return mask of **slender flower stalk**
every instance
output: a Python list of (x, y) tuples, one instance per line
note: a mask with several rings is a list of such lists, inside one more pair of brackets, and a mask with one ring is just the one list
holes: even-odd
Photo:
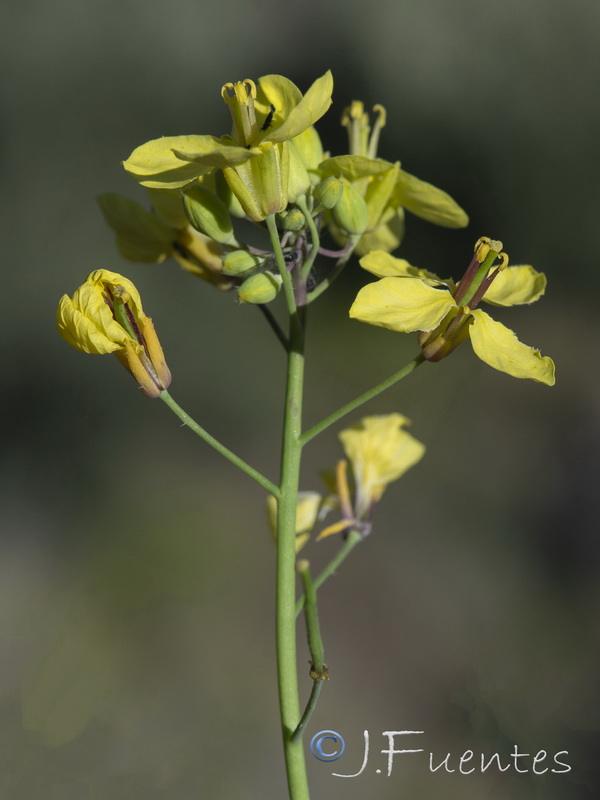
[(181, 421), (209, 445), (256, 482), (270, 494), (278, 499), (280, 495), (280, 489), (268, 479), (255, 469), (249, 465), (210, 434), (184, 411), (175, 401), (165, 389), (159, 396), (162, 401), (175, 413)]
[(286, 299), (290, 315), (288, 356), (281, 457), (280, 492), (277, 513), (276, 640), (278, 687), (282, 733), (290, 800), (310, 800), (302, 740), (292, 738), (300, 720), (296, 648), (295, 596), (296, 574), (296, 513), (302, 444), (301, 439), (305, 333), (303, 321), (295, 303), (292, 281), (287, 271), (274, 217), (267, 217), (267, 223), (279, 271), (283, 279)]
[(306, 444), (319, 434), (351, 412), (390, 387), (414, 371), (425, 359), (423, 355), (419, 354), (410, 362), (400, 370), (372, 388), (346, 404), (304, 433), (301, 438), (302, 445)]

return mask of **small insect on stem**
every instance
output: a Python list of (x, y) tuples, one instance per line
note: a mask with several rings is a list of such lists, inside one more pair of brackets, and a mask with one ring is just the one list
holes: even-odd
[(262, 131), (266, 131), (271, 124), (276, 110), (274, 105), (270, 103), (270, 110), (266, 117), (264, 122), (260, 129)]

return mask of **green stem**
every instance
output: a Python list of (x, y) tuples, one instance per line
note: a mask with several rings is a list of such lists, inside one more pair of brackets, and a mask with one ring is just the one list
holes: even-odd
[(313, 684), (307, 705), (300, 721), (291, 739), (295, 741), (300, 739), (316, 706), (324, 681), (328, 679), (328, 672), (327, 667), (324, 663), (324, 649), (318, 619), (316, 590), (310, 575), (310, 568), (308, 560), (301, 560), (297, 564), (304, 588), (304, 595), (306, 599), (305, 608), (305, 616), (308, 645), (311, 656), (311, 676), (313, 680)]
[[(331, 576), (362, 539), (361, 534), (354, 530), (349, 533), (348, 537), (336, 555), (312, 582), (315, 592)], [(296, 615), (300, 614), (305, 603), (305, 593), (298, 600), (296, 604)]]
[(179, 418), (188, 427), (214, 449), (263, 487), (266, 491), (278, 499), (280, 495), (280, 489), (259, 472), (249, 465), (212, 436), (185, 412), (173, 399), (165, 389), (158, 395), (163, 401)]
[(296, 199), (296, 204), (304, 214), (307, 224), (311, 234), (312, 244), (310, 253), (302, 268), (301, 272), (302, 280), (306, 282), (318, 253), (320, 244), (320, 239), (318, 231), (311, 213), (307, 205), (305, 197), (300, 197)]
[(314, 681), (306, 707), (301, 719), (296, 729), (292, 735), (293, 741), (300, 740), (304, 732), (312, 714), (315, 709), (323, 686), (324, 681), (323, 679)]
[(315, 585), (311, 578), (309, 568), (309, 562), (306, 560), (301, 560), (298, 564), (298, 571), (301, 577), (304, 589), (305, 605), (305, 617), (308, 645), (311, 656), (312, 670), (318, 673), (322, 673), (324, 669), (324, 648), (320, 631), (317, 608), (317, 597)]
[(268, 217), (267, 222), (277, 263), (283, 282), (290, 319), (288, 342), (288, 356), (281, 457), (280, 492), (278, 502), (277, 539), (276, 612), (276, 652), (281, 726), (290, 800), (310, 800), (302, 740), (292, 738), (300, 720), (296, 648), (295, 599), (296, 573), (295, 569), (296, 511), (302, 446), (300, 442), (304, 368), (304, 346), (305, 336), (303, 320), (296, 306), (291, 278), (286, 268), (274, 218)]
[(311, 428), (301, 436), (301, 444), (304, 445), (313, 439), (317, 435), (352, 411), (362, 405), (390, 387), (400, 380), (408, 375), (425, 360), (421, 353), (399, 371), (369, 390), (343, 406), (316, 425)]
[[(289, 273), (284, 259), (276, 223), (275, 216), (270, 214), (265, 220), (270, 236), (277, 265), (283, 282), (283, 287), (288, 311), (291, 321), (296, 315), (296, 304), (294, 290), (291, 277)], [(291, 346), (291, 335), (289, 342)]]

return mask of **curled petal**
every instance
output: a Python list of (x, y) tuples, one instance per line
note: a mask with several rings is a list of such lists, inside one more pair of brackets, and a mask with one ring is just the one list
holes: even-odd
[(513, 332), (502, 324), (495, 321), (483, 311), (477, 309), (472, 312), (473, 320), (469, 331), (472, 345), (477, 356), (491, 367), (517, 378), (527, 378), (551, 386), (555, 384), (555, 368), (552, 359), (542, 356), (539, 350), (521, 343)]
[(84, 286), (77, 291), (72, 300), (66, 294), (60, 300), (57, 312), (57, 325), (59, 333), (70, 345), (83, 352), (95, 354), (105, 354), (114, 352), (122, 348), (129, 338), (125, 331), (114, 320), (107, 306), (105, 310), (96, 306), (95, 297), (90, 297), (92, 288)]
[(387, 277), (361, 288), (350, 310), (350, 316), (364, 322), (400, 332), (428, 331), (434, 329), (440, 322), (449, 310), (457, 307), (449, 291), (445, 289), (436, 289), (428, 285), (418, 278), (401, 278)]
[(544, 274), (538, 272), (530, 265), (510, 266), (498, 273), (485, 293), (484, 300), (494, 305), (503, 306), (509, 306), (523, 304), (529, 304), (537, 300), (544, 294), (547, 282)]

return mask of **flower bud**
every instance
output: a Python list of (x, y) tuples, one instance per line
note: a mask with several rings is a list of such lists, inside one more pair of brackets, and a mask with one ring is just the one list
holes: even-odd
[(245, 250), (235, 250), (228, 253), (223, 257), (222, 266), (222, 271), (225, 275), (234, 276), (238, 276), (242, 275), (246, 272), (259, 266), (261, 261), (258, 257)]
[(342, 193), (338, 202), (331, 210), (331, 214), (334, 221), (341, 229), (351, 235), (360, 235), (366, 230), (368, 222), (368, 208), (366, 202), (353, 185), (345, 179), (341, 179), (342, 187)]
[(293, 208), (282, 213), (279, 217), (283, 230), (288, 231), (300, 231), (306, 224), (306, 220), (304, 214), (297, 208)]
[(238, 290), (238, 297), (241, 303), (262, 304), (271, 302), (276, 296), (280, 289), (282, 284), (282, 280), (281, 276), (266, 272), (254, 275), (246, 279), (241, 285)]
[(233, 231), (233, 227), (229, 213), (223, 201), (215, 194), (199, 184), (193, 184), (183, 190), (183, 201), (184, 209), (190, 223), (196, 230), (221, 244), (235, 244), (236, 240)]
[(65, 294), (60, 301), (57, 313), (57, 324), (60, 335), (71, 345), (82, 352), (100, 354), (113, 353), (135, 378), (145, 395), (152, 398), (157, 396), (171, 384), (171, 374), (165, 361), (162, 349), (150, 318), (144, 315), (139, 294), (133, 283), (119, 274), (104, 270), (96, 270), (89, 275), (86, 281), (75, 293), (71, 299)]
[(315, 198), (324, 208), (331, 209), (337, 204), (341, 197), (343, 187), (340, 179), (332, 175), (317, 185), (314, 191)]

